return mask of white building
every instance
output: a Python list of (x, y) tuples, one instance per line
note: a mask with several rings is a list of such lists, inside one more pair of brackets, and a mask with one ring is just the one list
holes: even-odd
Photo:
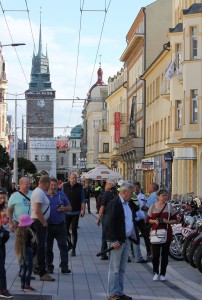
[(32, 161), (35, 165), (37, 169), (38, 173), (45, 170), (49, 175), (50, 176), (56, 177), (56, 142), (55, 138), (49, 139), (51, 138), (30, 138), (28, 144), (28, 149), (29, 157), (28, 159)]

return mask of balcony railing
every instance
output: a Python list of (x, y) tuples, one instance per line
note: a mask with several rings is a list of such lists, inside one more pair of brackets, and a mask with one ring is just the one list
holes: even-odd
[(6, 80), (6, 73), (4, 72), (3, 71), (0, 75), (0, 80)]
[(120, 145), (119, 150), (119, 154), (122, 154), (130, 151), (136, 148), (143, 148), (144, 146), (144, 142), (143, 138), (135, 138), (131, 139), (131, 140), (124, 143)]

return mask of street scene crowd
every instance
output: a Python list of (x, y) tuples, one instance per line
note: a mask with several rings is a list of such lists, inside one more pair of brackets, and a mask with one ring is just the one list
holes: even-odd
[[(9, 232), (15, 232), (15, 251), (19, 266), (19, 275), (21, 282), (20, 290), (24, 292), (36, 292), (30, 281), (35, 279), (34, 273), (43, 281), (51, 282), (56, 280), (50, 275), (54, 273), (54, 240), (56, 240), (60, 253), (60, 267), (62, 275), (71, 273), (68, 258), (70, 254), (74, 258), (77, 254), (76, 250), (78, 237), (79, 218), (84, 217), (86, 213), (91, 214), (90, 198), (94, 196), (96, 200), (97, 226), (102, 226), (102, 236), (99, 255), (102, 260), (109, 260), (108, 277), (108, 300), (128, 300), (133, 298), (124, 293), (124, 275), (127, 263), (133, 255), (136, 263), (144, 264), (152, 261), (153, 269), (153, 280), (165, 281), (168, 262), (168, 253), (170, 244), (172, 240), (172, 225), (178, 222), (178, 215), (168, 200), (168, 190), (164, 188), (159, 188), (158, 184), (154, 182), (150, 184), (150, 194), (148, 198), (143, 193), (140, 182), (130, 183), (120, 179), (117, 183), (113, 179), (108, 179), (104, 182), (95, 181), (93, 187), (88, 179), (81, 183), (78, 180), (78, 173), (72, 172), (65, 183), (59, 184), (57, 179), (45, 175), (40, 177), (37, 188), (30, 190), (29, 178), (25, 177), (20, 178), (18, 189), (11, 188), (8, 192), (0, 187), (0, 209), (1, 213), (0, 224), (0, 298), (13, 298), (7, 288), (5, 264), (6, 250), (6, 243), (9, 238)], [(146, 259), (143, 258), (140, 247), (140, 236), (143, 237), (147, 254)]]

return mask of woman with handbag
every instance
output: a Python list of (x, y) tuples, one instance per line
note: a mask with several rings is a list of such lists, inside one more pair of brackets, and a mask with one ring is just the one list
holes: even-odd
[[(151, 224), (150, 240), (152, 247), (152, 256), (153, 254), (152, 260), (154, 276), (153, 275), (153, 280), (156, 281), (160, 279), (161, 282), (166, 280), (165, 276), (168, 263), (168, 257), (169, 247), (172, 240), (172, 229), (171, 225), (177, 223), (177, 217), (175, 212), (172, 206), (167, 202), (168, 198), (168, 191), (162, 187), (157, 193), (158, 201), (150, 207), (147, 216), (147, 222)], [(161, 257), (160, 276), (159, 271), (160, 259)]]

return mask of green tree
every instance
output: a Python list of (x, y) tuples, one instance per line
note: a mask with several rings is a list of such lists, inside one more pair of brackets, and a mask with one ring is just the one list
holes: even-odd
[[(21, 171), (24, 169), (24, 172), (27, 173), (33, 174), (37, 172), (36, 166), (29, 160), (26, 159), (22, 157), (21, 157), (19, 158), (18, 159), (18, 170)], [(11, 168), (13, 168), (13, 159), (11, 162)]]
[(0, 146), (0, 168), (6, 168), (9, 162), (9, 156), (7, 152), (6, 153), (6, 148), (4, 148), (1, 144)]

